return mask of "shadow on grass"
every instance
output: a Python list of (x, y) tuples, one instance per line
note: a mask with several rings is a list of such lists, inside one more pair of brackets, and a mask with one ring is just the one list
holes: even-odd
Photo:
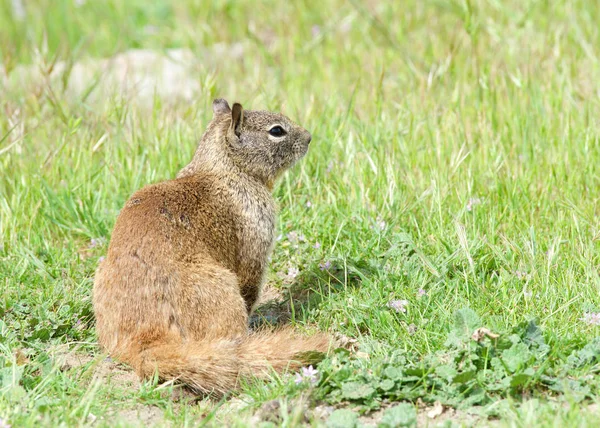
[(343, 263), (333, 263), (327, 267), (314, 265), (302, 272), (291, 284), (278, 286), (267, 285), (262, 299), (250, 319), (249, 323), (251, 330), (287, 325), (295, 315), (308, 309), (317, 307), (332, 294), (344, 291), (348, 289), (360, 286), (365, 277), (373, 275), (377, 269), (363, 261), (347, 261)]

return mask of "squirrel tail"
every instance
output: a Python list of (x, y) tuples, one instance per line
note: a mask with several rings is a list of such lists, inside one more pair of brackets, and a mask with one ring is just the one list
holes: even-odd
[(146, 349), (132, 358), (123, 358), (133, 365), (142, 378), (152, 377), (156, 372), (161, 380), (174, 379), (186, 385), (197, 393), (221, 395), (236, 388), (240, 379), (249, 377), (266, 378), (270, 371), (282, 372), (289, 369), (296, 369), (310, 362), (310, 356), (316, 355), (312, 352), (327, 352), (331, 340), (324, 333), (309, 337), (301, 337), (294, 333), (292, 329), (282, 329), (271, 332), (257, 332), (236, 340), (220, 339), (222, 340), (179, 343), (174, 342), (158, 344)]

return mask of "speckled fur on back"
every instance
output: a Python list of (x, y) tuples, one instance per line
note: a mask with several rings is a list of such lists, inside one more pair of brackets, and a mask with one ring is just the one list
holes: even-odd
[(213, 104), (214, 117), (203, 136), (191, 162), (181, 170), (176, 179), (148, 186), (134, 193), (122, 209), (116, 222), (106, 258), (96, 271), (93, 298), (99, 342), (113, 357), (132, 366), (143, 377), (152, 376), (156, 371), (163, 380), (177, 379), (200, 393), (223, 393), (235, 388), (240, 376), (265, 375), (270, 367), (279, 371), (302, 363), (293, 359), (299, 353), (311, 350), (327, 351), (329, 338), (322, 334), (307, 338), (298, 336), (291, 329), (248, 335), (248, 317), (258, 299), (273, 242), (276, 208), (270, 192), (277, 177), (306, 154), (311, 137), (308, 132), (281, 114), (262, 111), (244, 111), (239, 103), (230, 108), (225, 100), (215, 100)]

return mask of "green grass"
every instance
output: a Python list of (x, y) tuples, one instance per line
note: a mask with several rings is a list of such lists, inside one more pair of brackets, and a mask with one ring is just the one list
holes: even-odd
[[(32, 89), (0, 84), (0, 417), (14, 426), (126, 425), (132, 421), (121, 417), (126, 410), (157, 407), (175, 427), (225, 423), (241, 427), (268, 419), (286, 426), (324, 423), (301, 407), (331, 404), (363, 414), (391, 401), (431, 402), (436, 399), (501, 426), (594, 426), (597, 418), (599, 351), (594, 344), (600, 328), (582, 321), (585, 313), (600, 311), (600, 173), (600, 91), (600, 11), (594, 1), (380, 1), (262, 2), (154, 1), (94, 1), (40, 0), (26, 3), (26, 21), (15, 17), (9, 0), (0, 0), (0, 63), (9, 75), (17, 66), (104, 57), (130, 49), (188, 48), (199, 54), (215, 43), (245, 42), (244, 59), (222, 61), (197, 73), (201, 92), (193, 102), (172, 104), (157, 99), (149, 108), (137, 108), (135, 101), (114, 96), (97, 103), (70, 98), (60, 84), (39, 84)], [(90, 293), (97, 259), (104, 254), (116, 214), (132, 191), (148, 183), (171, 178), (190, 158), (210, 115), (210, 102), (218, 96), (242, 103), (245, 108), (281, 110), (314, 133), (309, 155), (282, 179), (274, 193), (280, 205), (279, 233), (268, 278), (271, 284), (305, 302), (293, 305), (292, 320), (300, 329), (316, 326), (357, 340), (359, 359), (337, 354), (320, 365), (321, 381), (314, 387), (296, 385), (290, 376), (244, 387), (241, 397), (242, 410), (229, 410), (232, 402), (188, 404), (171, 400), (168, 387), (149, 382), (134, 388), (94, 377), (94, 365), (105, 359), (96, 344)], [(497, 374), (499, 380), (526, 379), (518, 387), (492, 388), (486, 354), (505, 364), (516, 351), (517, 367)], [(417, 380), (397, 379), (390, 393), (378, 386), (387, 367), (395, 365), (402, 370), (421, 370)], [(67, 348), (96, 358), (83, 366), (61, 371), (57, 358)], [(535, 319), (543, 338), (543, 351), (529, 340), (522, 324)], [(476, 327), (486, 327), (502, 337), (477, 344), (468, 338)], [(354, 398), (344, 395), (344, 382), (372, 387), (373, 393)], [(476, 374), (462, 385), (442, 370), (470, 371)], [(397, 312), (387, 306), (391, 300), (407, 300), (406, 312)], [(276, 399), (281, 406), (267, 418), (264, 404)], [(295, 279), (283, 278), (291, 267), (301, 271)], [(454, 318), (466, 314), (465, 331)], [(305, 237), (297, 242), (291, 232)]]

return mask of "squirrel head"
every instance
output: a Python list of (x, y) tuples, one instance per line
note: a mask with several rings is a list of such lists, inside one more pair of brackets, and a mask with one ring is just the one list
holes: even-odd
[(311, 140), (311, 134), (282, 114), (272, 112), (244, 110), (238, 102), (231, 108), (225, 99), (216, 99), (213, 103), (214, 120), (218, 122), (226, 136), (227, 151), (229, 156), (237, 168), (249, 175), (259, 179), (270, 187), (278, 176), (306, 154)]

